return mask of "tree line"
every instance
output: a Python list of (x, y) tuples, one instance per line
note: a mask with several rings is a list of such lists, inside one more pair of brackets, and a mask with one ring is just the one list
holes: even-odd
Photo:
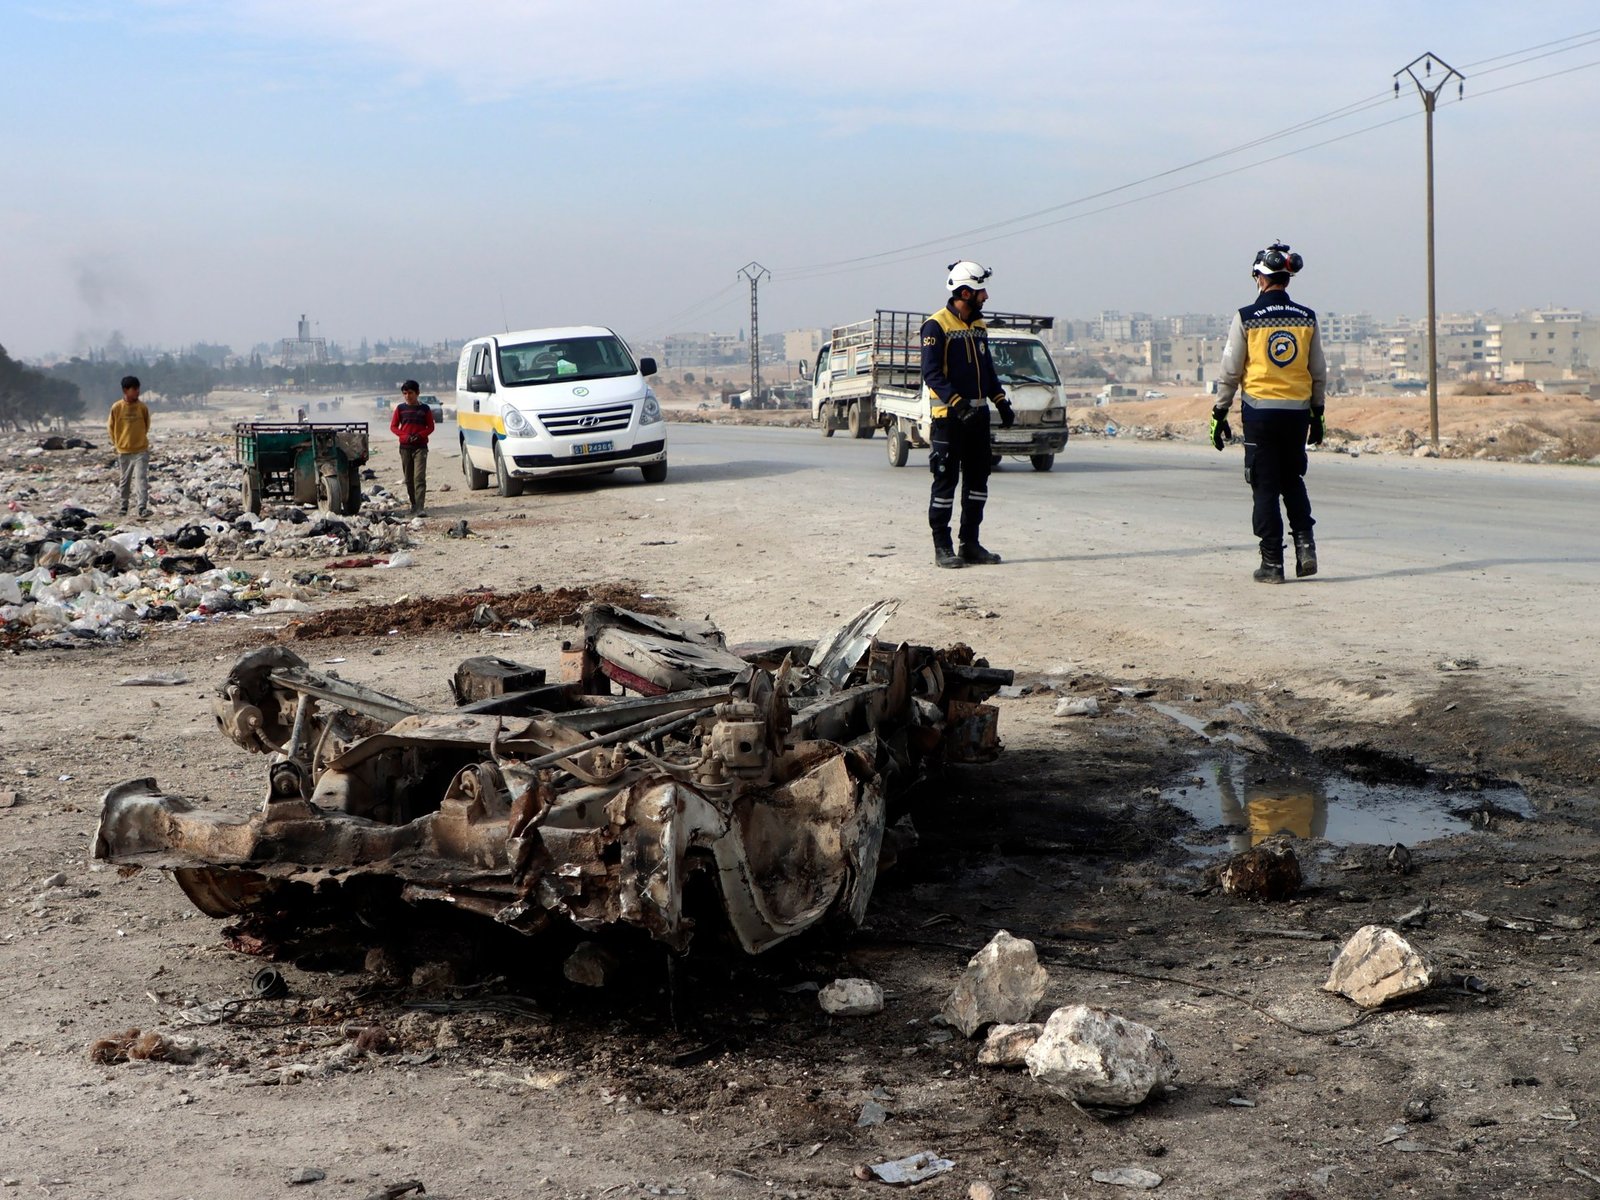
[(129, 374), (139, 377), (145, 392), (159, 394), (171, 407), (193, 407), (216, 388), (283, 388), (292, 384), (353, 391), (396, 392), (402, 379), (416, 378), (426, 390), (454, 386), (456, 364), (427, 361), (408, 364), (334, 363), (291, 369), (263, 363), (258, 355), (223, 369), (212, 365), (199, 355), (163, 355), (150, 361), (136, 354), (125, 361), (76, 357), (45, 369), (46, 376), (69, 384), (87, 400), (90, 410), (106, 411), (121, 394), (120, 379)]
[(58, 421), (71, 421), (83, 415), (85, 406), (78, 386), (70, 380), (31, 368), (15, 360), (0, 345), (0, 429), (36, 429)]

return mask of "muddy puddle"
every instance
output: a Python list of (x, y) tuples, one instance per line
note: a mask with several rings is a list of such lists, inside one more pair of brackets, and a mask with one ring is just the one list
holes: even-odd
[(1282, 832), (1298, 838), (1318, 838), (1336, 846), (1410, 844), (1467, 831), (1489, 814), (1491, 820), (1530, 819), (1535, 813), (1521, 789), (1510, 785), (1469, 790), (1445, 790), (1437, 786), (1388, 782), (1365, 783), (1338, 773), (1319, 775), (1233, 755), (1204, 759), (1190, 778), (1162, 792), (1162, 799), (1193, 816), (1203, 830), (1223, 834), (1223, 838), (1201, 837), (1185, 844), (1199, 855), (1240, 851)]

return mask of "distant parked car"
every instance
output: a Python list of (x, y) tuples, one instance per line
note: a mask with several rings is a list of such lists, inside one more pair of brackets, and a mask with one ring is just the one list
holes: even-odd
[(1144, 399), (1158, 399), (1167, 398), (1166, 393), (1156, 390), (1145, 390)]
[(445, 418), (443, 406), (436, 395), (421, 395), (418, 400), (430, 408), (436, 425), (442, 424)]

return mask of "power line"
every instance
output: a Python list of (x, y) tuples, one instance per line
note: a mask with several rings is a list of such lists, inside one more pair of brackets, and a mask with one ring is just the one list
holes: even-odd
[[(793, 282), (847, 273), (875, 266), (887, 266), (921, 256), (916, 252), (961, 240), (964, 247), (983, 245), (1076, 221), (1255, 169), (1417, 117), (1413, 112), (1232, 168), (1082, 212), (973, 240), (971, 234), (990, 231), (1103, 197), (1191, 168), (1192, 164), (1023, 216), (963, 233), (959, 233), (891, 251), (785, 271), (778, 276), (782, 281)], [(1598, 60), (1476, 92), (1464, 99), (1479, 98), (1499, 92), (1572, 73), (1600, 65)], [(1344, 107), (1354, 110), (1351, 114), (1378, 106), (1364, 100)], [(1301, 125), (1308, 128), (1327, 123), (1327, 118), (1315, 118)], [(1212, 161), (1236, 151), (1223, 151), (1196, 162)], [(1260, 145), (1276, 138), (1273, 134), (1244, 145)], [(1440, 104), (1458, 104), (1465, 100), (1452, 100)]]
[[(1600, 28), (1575, 34), (1503, 54), (1464, 64), (1466, 69), (1474, 69), (1489, 63), (1496, 62), (1506, 58), (1513, 58), (1539, 50), (1600, 35)], [(1477, 72), (1481, 75), (1504, 69), (1499, 67)]]
[[(1010, 218), (878, 252), (803, 266), (774, 269), (777, 277), (791, 282), (843, 273), (848, 269), (891, 265), (921, 251), (961, 241), (965, 245), (979, 245), (1065, 222), (1049, 222), (978, 241), (971, 239), (1142, 186), (1275, 141), (1357, 115), (1390, 100), (1388, 91), (1364, 98), (1274, 132), (1145, 177)], [(1495, 56), (1480, 62), (1518, 59), (1481, 73), (1492, 73), (1600, 42), (1600, 30), (1591, 30)], [(1257, 166), (1336, 142), (1353, 135), (1342, 135), (1251, 164)], [(1165, 195), (1191, 185), (1185, 184), (1136, 197), (1125, 203)], [(1521, 81), (1513, 87), (1585, 68), (1579, 67)], [(1230, 169), (1195, 182), (1205, 182), (1238, 173)], [(1387, 120), (1355, 132), (1367, 132), (1395, 122)], [(1086, 215), (1108, 211), (1123, 205), (1117, 204), (1090, 210)], [(1504, 87), (1476, 94), (1485, 96)]]

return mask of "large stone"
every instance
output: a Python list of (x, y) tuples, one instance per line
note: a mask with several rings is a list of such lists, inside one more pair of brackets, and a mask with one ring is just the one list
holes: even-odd
[(1361, 927), (1347, 942), (1334, 962), (1324, 989), (1347, 997), (1362, 1007), (1375, 1008), (1395, 999), (1421, 992), (1432, 984), (1432, 969), (1419, 953), (1403, 938), (1391, 929), (1376, 925)]
[(980, 1049), (977, 1060), (980, 1065), (1004, 1067), (1020, 1067), (1025, 1065), (1025, 1055), (1038, 1039), (1044, 1028), (1043, 1023), (1026, 1023), (1022, 1024), (1001, 1024), (990, 1027), (984, 1047)]
[(1106, 1010), (1083, 1005), (1058, 1008), (1048, 1018), (1042, 1034), (1024, 1058), (1031, 1075), (1056, 1093), (1068, 1099), (1101, 1106), (1130, 1108), (1143, 1102), (1153, 1090), (1170, 1082), (1179, 1074), (1172, 1050), (1152, 1028), (1125, 1019)]
[(569, 981), (586, 987), (603, 988), (615, 977), (622, 965), (617, 956), (598, 944), (586, 941), (579, 944), (563, 964), (563, 974)]
[(837, 1016), (861, 1016), (874, 1014), (884, 1009), (884, 995), (881, 987), (873, 981), (857, 978), (843, 978), (835, 980), (820, 990), (818, 996), (819, 1004), (825, 1012)]
[(1040, 964), (1032, 941), (1016, 938), (1003, 929), (980, 951), (970, 959), (961, 978), (941, 1009), (943, 1018), (970, 1038), (987, 1024), (1027, 1022), (1042, 999), (1048, 982), (1047, 973)]

